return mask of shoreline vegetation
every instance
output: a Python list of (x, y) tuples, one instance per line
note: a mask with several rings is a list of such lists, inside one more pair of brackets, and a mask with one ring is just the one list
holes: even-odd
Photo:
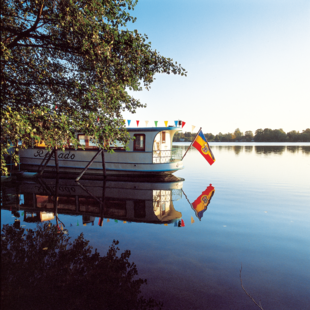
[[(233, 133), (229, 133), (223, 134), (221, 132), (214, 136), (212, 133), (203, 133), (209, 142), (310, 142), (310, 128), (305, 129), (301, 132), (294, 130), (286, 133), (281, 129), (275, 129), (273, 130), (268, 128), (262, 129), (257, 129), (254, 134), (250, 131), (241, 132), (238, 127)], [(177, 132), (174, 136), (173, 142), (192, 142), (195, 138), (197, 133), (185, 132)]]

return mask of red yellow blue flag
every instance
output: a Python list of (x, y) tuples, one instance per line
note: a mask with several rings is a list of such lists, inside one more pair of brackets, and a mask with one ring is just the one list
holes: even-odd
[(203, 156), (208, 162), (211, 166), (215, 161), (215, 159), (213, 154), (210, 148), (209, 144), (202, 131), (200, 130), (199, 134), (196, 137), (193, 143), (193, 145)]
[(203, 191), (201, 195), (192, 203), (192, 207), (195, 212), (196, 216), (201, 220), (202, 217), (204, 212), (206, 211), (209, 204), (213, 196), (215, 191), (214, 187), (210, 184), (206, 189), (207, 190)]

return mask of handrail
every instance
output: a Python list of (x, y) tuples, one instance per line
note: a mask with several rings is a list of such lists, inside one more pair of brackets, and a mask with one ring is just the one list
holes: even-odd
[(181, 160), (182, 156), (182, 150), (178, 148), (173, 148), (170, 150), (154, 150), (153, 153), (153, 163), (165, 163), (170, 162), (177, 161)]

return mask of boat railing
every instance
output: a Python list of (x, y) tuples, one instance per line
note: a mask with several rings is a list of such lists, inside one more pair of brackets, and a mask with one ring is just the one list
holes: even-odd
[(180, 148), (174, 148), (171, 150), (154, 150), (153, 155), (153, 163), (167, 163), (176, 161), (180, 161), (182, 158), (182, 149)]

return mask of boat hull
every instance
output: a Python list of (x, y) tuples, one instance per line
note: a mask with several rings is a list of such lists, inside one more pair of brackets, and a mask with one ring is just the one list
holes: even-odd
[[(162, 163), (152, 163), (153, 157), (152, 152), (143, 153), (141, 152), (136, 153), (132, 152), (109, 153), (105, 152), (105, 160), (106, 174), (111, 175), (169, 175), (179, 170), (183, 169), (183, 161), (173, 161)], [(81, 173), (99, 150), (66, 150), (64, 151), (59, 151), (58, 154), (59, 172), (75, 174)], [(33, 148), (31, 149), (21, 150), (20, 155), (21, 169), (24, 171), (30, 171), (37, 172), (48, 150), (39, 148)], [(98, 156), (87, 170), (86, 174), (98, 175), (102, 175), (103, 172), (101, 156)], [(46, 167), (44, 172), (56, 172), (55, 157), (52, 157)]]

